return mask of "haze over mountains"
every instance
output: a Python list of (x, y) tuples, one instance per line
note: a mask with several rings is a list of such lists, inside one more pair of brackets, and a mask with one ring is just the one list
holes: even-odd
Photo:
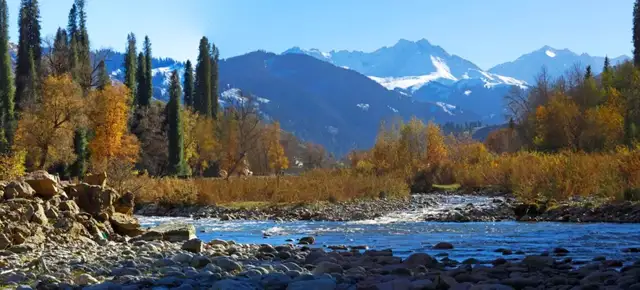
[[(295, 134), (300, 138), (324, 145), (328, 150), (340, 155), (357, 148), (366, 148), (372, 146), (381, 121), (391, 121), (398, 118), (406, 120), (413, 116), (441, 123), (448, 122), (460, 123), (479, 121), (489, 125), (505, 123), (503, 97), (514, 86), (525, 90), (535, 77), (544, 65), (552, 77), (557, 77), (576, 64), (592, 66), (592, 71), (597, 74), (601, 72), (604, 58), (575, 53), (565, 49), (555, 49), (548, 46), (526, 54), (513, 61), (484, 70), (471, 61), (449, 53), (444, 49), (425, 40), (411, 41), (402, 39), (392, 46), (384, 47), (372, 52), (350, 51), (336, 51), (324, 52), (314, 49), (291, 48), (280, 54), (258, 51), (220, 61), (220, 91), (223, 105), (231, 98), (237, 98), (238, 88), (259, 97), (258, 105), (264, 117), (281, 121), (282, 128)], [(153, 58), (154, 98), (167, 100), (168, 79), (172, 70), (177, 69), (183, 74), (183, 63), (169, 58)], [(123, 54), (113, 51), (106, 62), (113, 79), (123, 80)], [(614, 64), (629, 58), (622, 56), (610, 60)]]

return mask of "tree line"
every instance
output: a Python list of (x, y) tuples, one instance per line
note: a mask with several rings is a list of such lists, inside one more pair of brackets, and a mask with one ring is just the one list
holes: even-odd
[[(303, 145), (292, 135), (282, 131), (278, 122), (266, 123), (261, 119), (254, 96), (243, 92), (234, 100), (227, 101), (224, 107), (220, 107), (218, 76), (219, 51), (217, 46), (204, 37), (200, 40), (198, 57), (195, 64), (187, 60), (182, 80), (177, 70), (172, 71), (169, 83), (169, 100), (166, 104), (153, 99), (153, 61), (151, 40), (146, 35), (139, 50), (134, 33), (127, 34), (124, 62), (124, 79), (122, 83), (112, 80), (106, 68), (107, 56), (91, 50), (87, 25), (86, 4), (84, 0), (75, 0), (69, 11), (67, 27), (58, 29), (52, 39), (41, 38), (40, 14), (38, 0), (21, 0), (18, 18), (19, 33), (15, 71), (10, 55), (7, 0), (0, 0), (0, 145), (2, 170), (9, 172), (43, 169), (59, 173), (61, 176), (81, 178), (88, 173), (105, 171), (117, 174), (136, 172), (159, 176), (212, 176), (240, 174), (250, 174), (249, 163), (260, 170), (261, 174), (280, 173), (289, 167), (302, 148), (312, 152), (315, 159), (324, 159), (317, 154), (327, 154), (312, 144)], [(291, 148), (286, 141), (291, 141), (295, 148)]]

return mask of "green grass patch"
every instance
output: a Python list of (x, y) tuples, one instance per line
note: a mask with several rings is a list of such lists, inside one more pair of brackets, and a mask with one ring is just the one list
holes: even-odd
[(457, 184), (448, 184), (444, 185), (434, 184), (433, 187), (435, 189), (447, 191), (454, 191), (460, 189), (461, 185), (456, 183)]

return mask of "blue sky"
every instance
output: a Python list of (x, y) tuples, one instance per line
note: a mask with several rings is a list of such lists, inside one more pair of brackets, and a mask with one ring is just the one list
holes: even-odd
[[(423, 38), (486, 69), (500, 63), (513, 60), (523, 54), (547, 45), (560, 49), (568, 48), (575, 52), (610, 56), (631, 55), (631, 20), (633, 0), (604, 1), (600, 0), (326, 0), (322, 1), (301, 0), (87, 0), (88, 26), (93, 48), (108, 47), (123, 51), (127, 32), (134, 32), (141, 40), (146, 33), (151, 39), (155, 56), (171, 57), (181, 60), (195, 57), (200, 36), (207, 35), (220, 49), (222, 57), (229, 57), (260, 49), (279, 53), (293, 46), (325, 50), (340, 49), (372, 51), (383, 46), (391, 46), (401, 38), (416, 40)], [(74, 0), (40, 0), (43, 35), (53, 35), (58, 26), (66, 26), (68, 11)], [(19, 0), (8, 0), (11, 22), (16, 25)], [(17, 26), (11, 26), (11, 40), (17, 40)]]

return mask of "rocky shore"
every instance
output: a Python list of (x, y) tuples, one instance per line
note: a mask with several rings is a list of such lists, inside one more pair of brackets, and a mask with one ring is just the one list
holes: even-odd
[(456, 244), (442, 243), (435, 246), (443, 253), (437, 257), (422, 253), (414, 253), (403, 259), (394, 255), (393, 250), (342, 250), (330, 251), (310, 245), (287, 244), (278, 246), (237, 244), (232, 241), (213, 240), (207, 243), (191, 236), (193, 229), (185, 225), (174, 224), (163, 227), (173, 229), (172, 242), (166, 235), (155, 233), (119, 242), (110, 241), (101, 245), (91, 240), (80, 240), (67, 243), (47, 243), (40, 249), (22, 252), (0, 250), (0, 279), (2, 286), (18, 289), (214, 289), (218, 290), (281, 289), (342, 289), (346, 290), (357, 289), (535, 289), (640, 289), (640, 261), (607, 260), (605, 256), (588, 261), (574, 261), (566, 249), (558, 248), (519, 259), (500, 258), (490, 261), (471, 259), (456, 261), (446, 257), (446, 253), (454, 248)]

